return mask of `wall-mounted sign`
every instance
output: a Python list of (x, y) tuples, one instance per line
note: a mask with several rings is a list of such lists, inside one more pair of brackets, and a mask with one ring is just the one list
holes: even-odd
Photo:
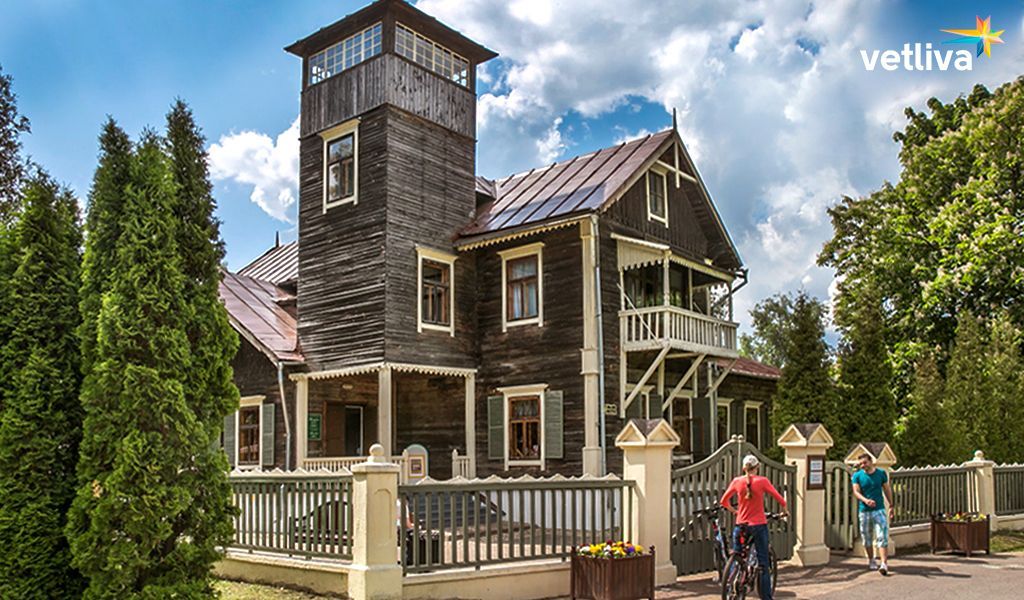
[(606, 403), (604, 406), (604, 412), (606, 416), (618, 416), (619, 412), (618, 405), (613, 403)]
[(807, 489), (815, 490), (825, 488), (825, 461), (826, 457), (822, 455), (807, 456)]
[(322, 415), (318, 413), (308, 414), (307, 435), (308, 440), (317, 441), (321, 440), (322, 432)]

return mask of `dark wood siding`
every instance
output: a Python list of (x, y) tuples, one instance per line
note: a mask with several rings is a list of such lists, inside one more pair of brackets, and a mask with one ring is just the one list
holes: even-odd
[(719, 387), (718, 393), (720, 397), (729, 398), (735, 401), (736, 409), (734, 416), (734, 433), (745, 435), (745, 427), (743, 419), (744, 402), (749, 401), (763, 402), (760, 411), (761, 425), (762, 449), (767, 449), (774, 446), (776, 437), (782, 432), (772, 433), (768, 419), (771, 408), (771, 402), (777, 386), (777, 381), (762, 378), (752, 377), (731, 373)]
[[(263, 404), (275, 404), (275, 430), (274, 467), (285, 468), (286, 428), (284, 418), (285, 412), (281, 400), (277, 376), (277, 367), (267, 356), (253, 346), (243, 337), (238, 351), (232, 361), (234, 373), (234, 381), (239, 390), (241, 396), (252, 396), (261, 395), (265, 396)], [(284, 387), (287, 403), (289, 423), (294, 423), (294, 383), (287, 378), (291, 371), (286, 369), (284, 375)]]
[(460, 455), (465, 455), (465, 384), (462, 378), (426, 375), (415, 373), (394, 373), (395, 395), (395, 418), (397, 429), (395, 440), (395, 453), (399, 454), (411, 444), (420, 444), (428, 450), (429, 458), (428, 472), (431, 477), (437, 479), (451, 478), (451, 451), (458, 448)]

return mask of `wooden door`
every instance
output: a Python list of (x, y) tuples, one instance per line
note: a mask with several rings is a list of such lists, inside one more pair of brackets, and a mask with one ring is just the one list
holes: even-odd
[(323, 435), (325, 447), (325, 456), (351, 456), (345, 452), (344, 439), (345, 425), (344, 420), (345, 418), (344, 405), (337, 403), (327, 403)]

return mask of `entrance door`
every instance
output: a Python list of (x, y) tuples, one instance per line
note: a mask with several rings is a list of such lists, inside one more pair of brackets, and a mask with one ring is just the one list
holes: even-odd
[(363, 407), (359, 406), (345, 406), (345, 417), (344, 421), (345, 425), (344, 444), (346, 456), (364, 456), (363, 439)]

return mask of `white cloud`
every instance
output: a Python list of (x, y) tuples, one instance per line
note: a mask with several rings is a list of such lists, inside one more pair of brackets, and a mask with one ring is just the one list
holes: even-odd
[(231, 180), (243, 185), (253, 187), (249, 198), (272, 217), (280, 221), (294, 222), (293, 210), (297, 197), (299, 158), (299, 118), (274, 140), (264, 133), (253, 131), (244, 131), (223, 136), (209, 148), (209, 161), (211, 176), (214, 180)]
[(552, 123), (545, 136), (536, 142), (539, 157), (541, 158), (542, 163), (551, 163), (561, 156), (566, 148), (566, 144), (563, 140), (559, 128), (562, 123), (562, 118), (558, 117)]

